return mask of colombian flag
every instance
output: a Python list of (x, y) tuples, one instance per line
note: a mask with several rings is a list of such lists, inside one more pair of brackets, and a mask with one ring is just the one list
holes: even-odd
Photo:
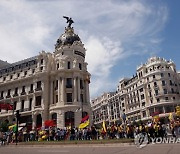
[(80, 129), (82, 129), (88, 126), (90, 122), (89, 121), (89, 115), (85, 116), (84, 119), (83, 117), (79, 126)]

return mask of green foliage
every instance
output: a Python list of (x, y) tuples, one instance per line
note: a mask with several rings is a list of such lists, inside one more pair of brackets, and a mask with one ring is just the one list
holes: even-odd
[(0, 130), (3, 132), (7, 132), (8, 131), (9, 121), (7, 120), (3, 121), (1, 121), (0, 124)]

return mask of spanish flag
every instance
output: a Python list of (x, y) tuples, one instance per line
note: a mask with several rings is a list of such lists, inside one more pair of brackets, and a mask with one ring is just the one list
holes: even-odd
[(105, 121), (103, 121), (102, 126), (102, 127), (105, 133), (106, 131), (107, 133)]
[(84, 119), (83, 117), (79, 126), (80, 129), (82, 129), (86, 127), (90, 124), (89, 119), (89, 115), (85, 116)]

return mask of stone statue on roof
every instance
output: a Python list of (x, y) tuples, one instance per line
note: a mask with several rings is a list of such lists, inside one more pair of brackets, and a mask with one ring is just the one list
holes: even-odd
[(65, 23), (68, 23), (68, 27), (71, 27), (72, 23), (74, 23), (74, 22), (71, 17), (63, 16), (63, 18), (67, 19), (67, 22)]

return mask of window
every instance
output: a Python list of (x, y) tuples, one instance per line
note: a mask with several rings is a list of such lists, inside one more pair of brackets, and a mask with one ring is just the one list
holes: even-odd
[(80, 94), (81, 102), (83, 102), (83, 94)]
[(138, 91), (143, 92), (143, 88), (142, 88)]
[(22, 93), (25, 93), (25, 86), (23, 86), (22, 89)]
[(164, 94), (167, 94), (167, 89), (164, 89)]
[(10, 78), (11, 80), (13, 77), (13, 75), (11, 75)]
[(27, 71), (25, 71), (24, 74), (25, 77), (27, 75)]
[(79, 69), (82, 70), (82, 65), (83, 64), (79, 63)]
[(56, 103), (58, 103), (58, 95), (56, 95)]
[(32, 100), (34, 99), (30, 98), (29, 103), (29, 112), (32, 108)]
[(155, 94), (157, 97), (158, 93), (158, 90), (155, 90)]
[(80, 79), (80, 89), (83, 89), (83, 80)]
[(172, 74), (168, 73), (168, 76), (171, 77), (171, 75)]
[(33, 84), (31, 84), (30, 87), (30, 91), (33, 91)]
[(150, 93), (149, 91), (149, 96), (152, 97), (151, 91)]
[(154, 81), (154, 86), (157, 87), (157, 83), (155, 82)]
[(41, 63), (42, 66), (43, 62), (43, 60), (42, 58), (40, 63)]
[(35, 104), (36, 106), (40, 106), (41, 104), (41, 96), (37, 96), (36, 99), (36, 103)]
[(141, 100), (144, 99), (144, 94), (141, 95)]
[(72, 88), (72, 78), (67, 78), (66, 81), (66, 88)]
[(69, 68), (67, 69), (71, 69), (70, 61), (69, 60), (67, 65), (69, 65), (67, 67)]
[(161, 77), (164, 77), (164, 75), (165, 74), (161, 73)]
[(168, 97), (165, 97), (165, 100), (168, 100)]
[(174, 93), (174, 89), (172, 88), (171, 87), (171, 92)]
[(24, 100), (22, 100), (21, 103), (21, 112), (25, 111), (24, 110)]
[(18, 73), (17, 76), (18, 78), (20, 75), (20, 73)]
[(72, 102), (72, 93), (67, 93), (67, 102)]
[(57, 71), (59, 68), (59, 62), (57, 65)]
[(145, 102), (142, 102), (142, 107), (145, 107)]
[(59, 89), (58, 88), (58, 80), (56, 80), (55, 85), (55, 90)]
[(143, 111), (143, 117), (146, 117), (146, 111)]
[(41, 83), (42, 85), (41, 81), (38, 81), (37, 84), (37, 89), (35, 90), (42, 90)]
[(157, 102), (160, 102), (160, 100), (161, 99), (157, 98)]
[(165, 86), (166, 84), (166, 83), (163, 79), (162, 81), (162, 86)]
[(11, 89), (8, 89), (7, 95), (9, 98), (11, 91)]
[(15, 111), (16, 110), (17, 102), (15, 102), (17, 101), (13, 102), (13, 110)]
[(153, 79), (155, 79), (155, 75), (153, 75)]
[(174, 100), (177, 98), (173, 97), (173, 101)]
[(1, 98), (3, 98), (4, 91), (1, 91)]
[(171, 80), (170, 80), (169, 80), (171, 87), (173, 84)]

